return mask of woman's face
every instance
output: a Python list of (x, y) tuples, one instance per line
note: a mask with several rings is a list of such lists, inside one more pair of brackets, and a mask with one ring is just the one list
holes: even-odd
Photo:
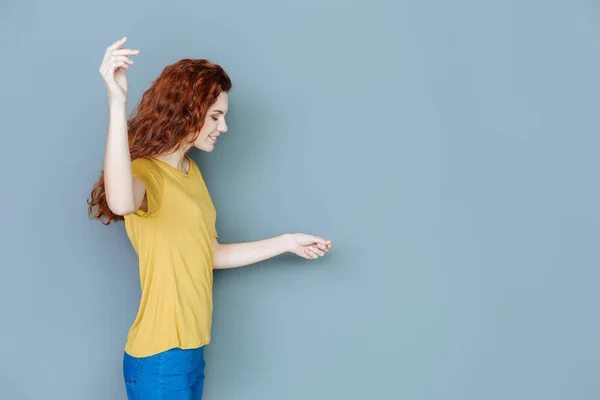
[(198, 136), (192, 145), (202, 151), (211, 152), (216, 144), (220, 135), (228, 130), (225, 120), (225, 116), (228, 110), (228, 94), (225, 92), (221, 92), (216, 101), (211, 107), (208, 112), (202, 128)]

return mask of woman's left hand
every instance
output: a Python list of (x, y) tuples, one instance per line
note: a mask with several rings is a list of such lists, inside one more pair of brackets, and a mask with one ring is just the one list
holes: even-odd
[(308, 259), (316, 259), (325, 255), (332, 247), (332, 241), (316, 236), (301, 233), (287, 234), (289, 245), (289, 251), (301, 257)]

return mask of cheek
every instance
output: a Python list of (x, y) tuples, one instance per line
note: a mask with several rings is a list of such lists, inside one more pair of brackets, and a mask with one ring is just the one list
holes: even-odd
[(213, 132), (216, 126), (216, 122), (211, 120), (206, 122), (200, 131), (198, 138), (205, 138)]

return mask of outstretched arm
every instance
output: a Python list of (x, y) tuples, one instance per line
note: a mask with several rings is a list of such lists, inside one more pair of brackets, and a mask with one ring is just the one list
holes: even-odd
[(266, 239), (250, 242), (227, 244), (222, 244), (218, 243), (217, 238), (213, 239), (214, 269), (223, 269), (240, 267), (257, 263), (277, 256), (286, 252), (290, 252), (307, 259), (315, 259), (325, 254), (332, 246), (331, 242), (320, 237), (311, 235), (296, 233), (298, 234), (286, 234)]

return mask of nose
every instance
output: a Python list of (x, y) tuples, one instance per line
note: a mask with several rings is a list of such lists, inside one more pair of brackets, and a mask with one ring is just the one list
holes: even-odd
[(219, 125), (219, 129), (218, 127), (219, 132), (223, 133), (227, 131), (228, 129), (226, 122), (223, 120)]

